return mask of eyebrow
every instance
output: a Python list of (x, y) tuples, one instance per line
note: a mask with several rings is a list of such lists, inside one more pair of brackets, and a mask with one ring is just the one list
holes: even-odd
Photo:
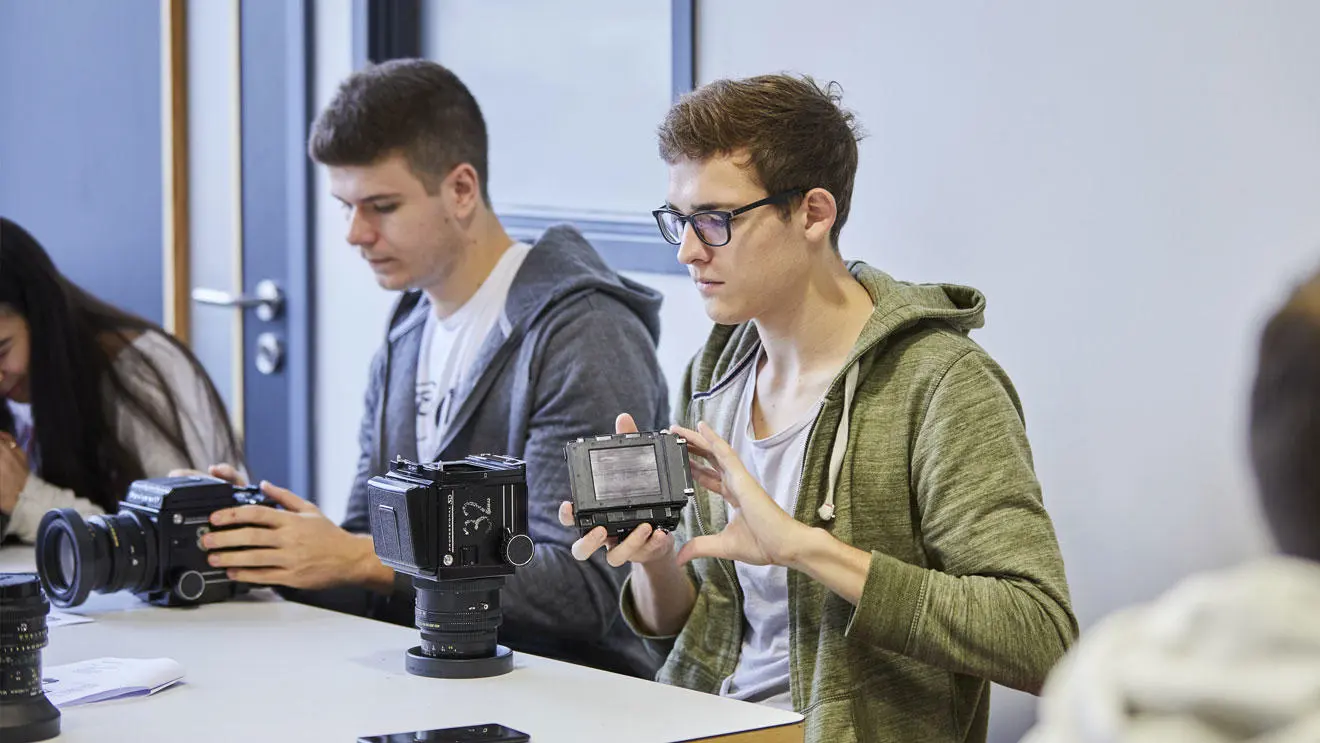
[[(695, 205), (689, 214), (704, 211), (732, 211), (734, 208), (727, 204), (712, 202), (707, 202)], [(665, 207), (675, 211), (681, 212), (683, 211), (669, 201), (665, 201)]]
[[(371, 195), (360, 199), (358, 203), (365, 204), (372, 204), (393, 199), (401, 198), (402, 193), (381, 193)], [(333, 196), (342, 204), (351, 206), (351, 202), (345, 200), (337, 195)]]

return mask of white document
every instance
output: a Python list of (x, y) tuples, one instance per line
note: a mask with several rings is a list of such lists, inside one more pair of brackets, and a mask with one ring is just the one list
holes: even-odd
[(90, 703), (131, 696), (144, 696), (153, 694), (182, 680), (185, 671), (178, 662), (167, 658), (146, 659), (100, 658), (59, 666), (46, 667), (43, 672), (43, 686), (49, 700), (58, 707)]
[(77, 614), (59, 611), (52, 609), (47, 616), (47, 629), (63, 626), (94, 622), (93, 618)]

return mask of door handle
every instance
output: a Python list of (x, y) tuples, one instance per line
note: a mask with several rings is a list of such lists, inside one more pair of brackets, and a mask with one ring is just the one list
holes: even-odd
[(265, 278), (256, 285), (254, 295), (240, 295), (236, 296), (221, 290), (206, 288), (194, 288), (191, 293), (192, 300), (200, 304), (224, 307), (233, 307), (242, 309), (255, 308), (255, 315), (262, 321), (273, 321), (279, 317), (284, 307), (284, 293), (274, 281)]

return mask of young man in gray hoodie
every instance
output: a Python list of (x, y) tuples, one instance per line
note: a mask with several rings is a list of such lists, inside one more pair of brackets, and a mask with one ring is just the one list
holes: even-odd
[[(366, 484), (397, 456), (430, 461), (461, 458), (468, 453), (494, 452), (527, 460), (530, 533), (537, 545), (536, 559), (506, 581), (501, 641), (519, 650), (642, 676), (652, 675), (657, 664), (615, 610), (626, 571), (609, 566), (602, 555), (583, 564), (570, 555), (576, 531), (558, 524), (555, 507), (570, 495), (563, 445), (570, 439), (611, 431), (616, 410), (640, 411), (639, 424), (656, 430), (668, 423), (667, 388), (656, 359), (660, 295), (611, 271), (578, 231), (568, 226), (552, 227), (532, 246), (511, 240), (489, 205), (486, 127), (475, 99), (455, 75), (433, 62), (400, 59), (350, 76), (315, 124), (309, 147), (312, 158), (329, 167), (332, 194), (345, 206), (349, 243), (359, 249), (384, 289), (404, 292), (392, 313), (384, 346), (374, 356), (360, 436), (361, 454), (344, 524), (337, 527), (313, 505), (284, 489), (262, 482), (263, 490), (286, 510), (244, 506), (215, 513), (213, 524), (248, 526), (207, 536), (208, 548), (244, 546), (256, 549), (213, 554), (210, 561), (238, 580), (286, 587), (297, 598), (412, 626), (414, 616), (411, 584), (376, 559), (369, 531)], [(212, 473), (233, 477), (227, 467)]]

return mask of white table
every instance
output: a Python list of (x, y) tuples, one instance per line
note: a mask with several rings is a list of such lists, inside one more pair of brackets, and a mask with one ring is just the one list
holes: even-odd
[[(42, 660), (47, 667), (98, 657), (170, 657), (184, 665), (185, 681), (156, 695), (64, 708), (60, 741), (229, 742), (355, 741), (357, 736), (485, 723), (501, 723), (530, 734), (534, 743), (564, 743), (720, 740), (777, 743), (802, 742), (803, 730), (800, 715), (520, 653), (515, 654), (515, 669), (505, 676), (472, 680), (443, 680), (411, 676), (404, 671), (404, 651), (420, 641), (416, 630), (287, 602), (264, 589), (241, 599), (189, 609), (164, 609), (145, 604), (128, 594), (94, 595), (74, 612), (94, 617), (95, 622), (53, 628)], [(29, 546), (0, 549), (0, 571), (33, 571), (33, 554)]]

